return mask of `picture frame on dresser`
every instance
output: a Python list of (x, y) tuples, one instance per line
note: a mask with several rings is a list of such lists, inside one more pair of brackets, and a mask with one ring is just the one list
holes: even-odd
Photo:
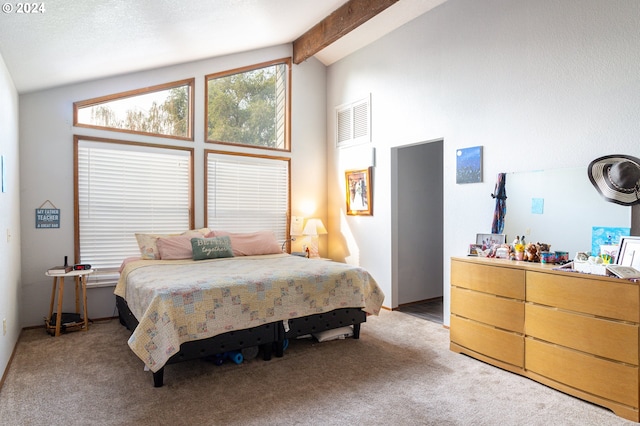
[(476, 245), (480, 245), (483, 250), (491, 247), (497, 244), (502, 244), (506, 243), (506, 234), (476, 234)]
[(469, 245), (468, 254), (470, 256), (478, 256), (480, 251), (482, 250), (482, 245), (480, 244), (471, 244)]
[(619, 251), (616, 260), (616, 264), (623, 266), (629, 266), (640, 270), (640, 236), (626, 236), (621, 238)]

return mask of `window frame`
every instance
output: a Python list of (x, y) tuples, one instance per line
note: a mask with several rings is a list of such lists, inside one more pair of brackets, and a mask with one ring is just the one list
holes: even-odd
[[(291, 103), (292, 81), (292, 62), (290, 57), (287, 57), (264, 62), (228, 70), (205, 75), (204, 80), (205, 85), (204, 90), (204, 134), (205, 142), (208, 143), (240, 147), (286, 152), (291, 152)], [(286, 88), (284, 114), (285, 125), (284, 134), (284, 148), (276, 148), (226, 141), (220, 141), (209, 139), (209, 81), (214, 79), (247, 72), (279, 64), (284, 64), (286, 67)]]
[[(76, 102), (73, 103), (73, 126), (78, 127), (105, 130), (129, 134), (146, 135), (179, 140), (194, 141), (194, 109), (195, 103), (194, 94), (195, 78), (186, 79), (152, 86), (103, 96)], [(187, 136), (180, 136), (116, 128), (112, 127), (92, 125), (78, 122), (78, 112), (80, 108), (107, 103), (113, 101), (130, 98), (151, 93), (167, 90), (182, 86), (188, 86), (189, 102), (188, 108), (189, 110)]]
[[(81, 250), (80, 243), (80, 224), (79, 163), (78, 159), (79, 149), (79, 142), (84, 141), (94, 143), (94, 142), (121, 145), (144, 147), (155, 149), (162, 149), (184, 151), (189, 152), (188, 185), (189, 190), (188, 199), (189, 208), (188, 229), (194, 229), (195, 218), (194, 205), (194, 163), (195, 149), (192, 147), (185, 147), (170, 145), (144, 143), (105, 138), (82, 135), (74, 135), (74, 189), (74, 263), (79, 263)], [(113, 272), (109, 269), (104, 271), (107, 273)]]
[(209, 201), (208, 197), (209, 181), (209, 173), (208, 160), (209, 154), (220, 155), (248, 157), (279, 161), (285, 161), (287, 169), (287, 181), (286, 185), (287, 197), (287, 201), (285, 231), (285, 239), (283, 243), (289, 253), (290, 249), (290, 243), (291, 237), (290, 233), (291, 215), (291, 157), (264, 155), (252, 153), (224, 151), (222, 150), (204, 149), (204, 226), (210, 228), (209, 217)]

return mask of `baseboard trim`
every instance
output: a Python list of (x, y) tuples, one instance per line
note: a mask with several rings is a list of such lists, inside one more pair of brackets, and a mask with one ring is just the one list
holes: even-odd
[(11, 355), (0, 380), (0, 395), (7, 375), (16, 353), (18, 343), (19, 343), (22, 332), (22, 330), (21, 330), (15, 343), (12, 351)]

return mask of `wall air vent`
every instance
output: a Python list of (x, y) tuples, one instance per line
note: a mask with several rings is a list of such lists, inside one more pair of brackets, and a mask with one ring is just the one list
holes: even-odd
[(348, 146), (372, 141), (371, 140), (371, 120), (370, 95), (354, 102), (353, 102), (336, 107), (336, 143), (338, 147)]

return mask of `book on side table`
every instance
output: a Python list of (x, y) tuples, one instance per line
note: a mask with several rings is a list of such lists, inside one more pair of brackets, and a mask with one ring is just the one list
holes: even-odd
[(61, 275), (65, 274), (74, 270), (73, 266), (54, 266), (56, 267), (49, 268), (47, 272), (51, 275)]

